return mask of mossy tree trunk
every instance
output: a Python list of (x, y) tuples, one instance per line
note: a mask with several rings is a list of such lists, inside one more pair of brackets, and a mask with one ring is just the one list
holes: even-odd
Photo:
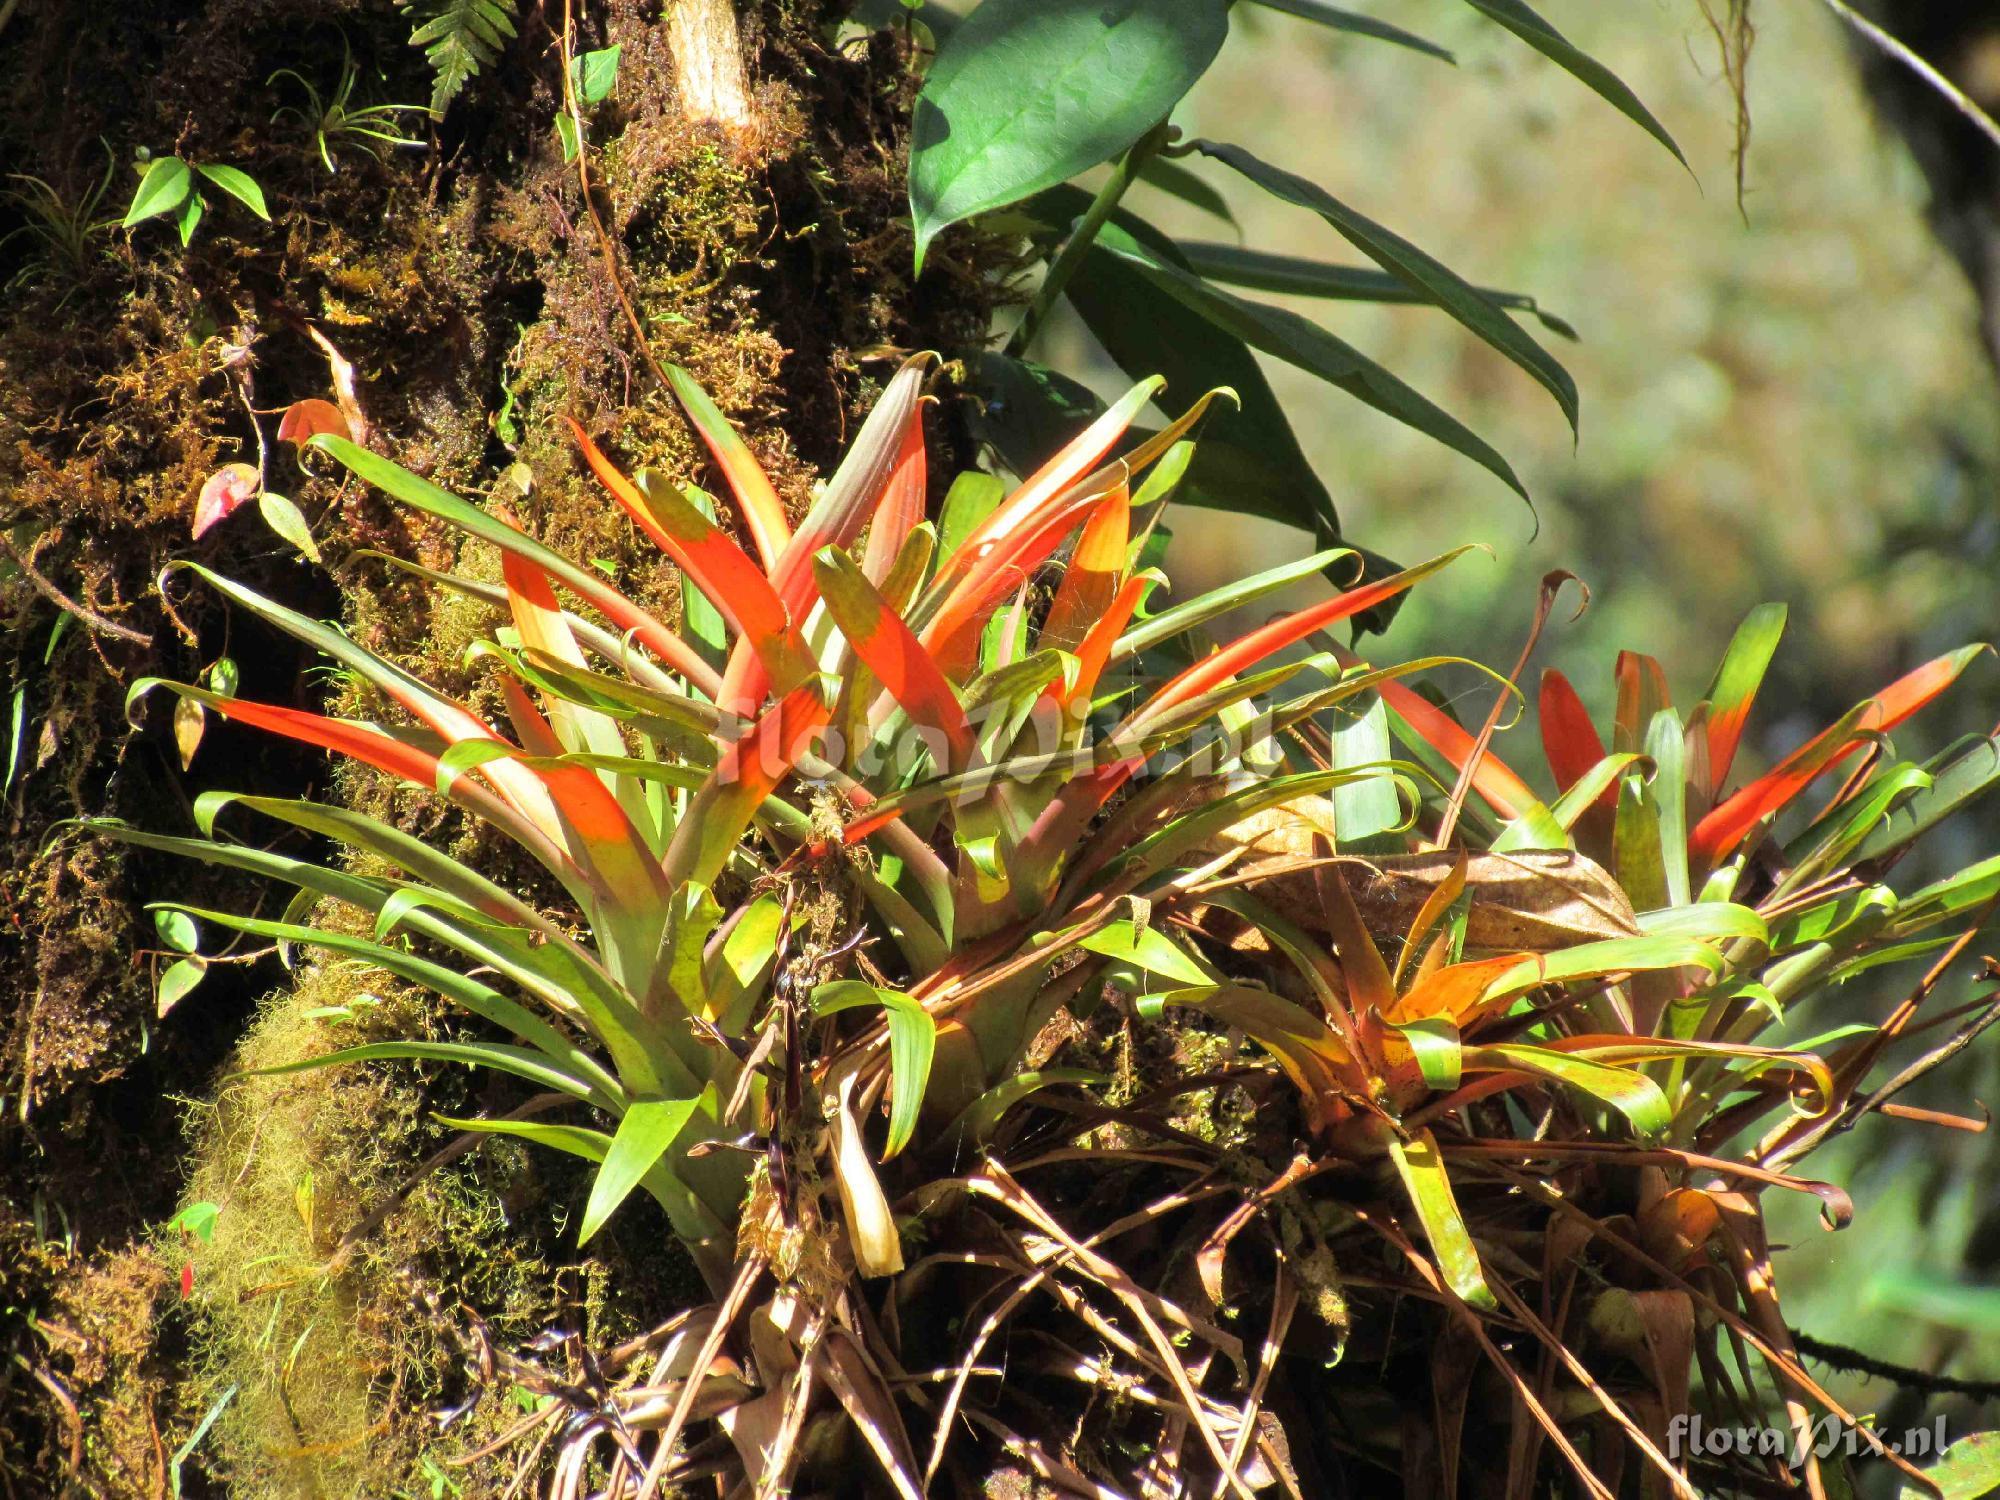
[[(101, 1494), (155, 1494), (164, 1477), (152, 1430), (184, 1432), (168, 1269), (134, 1280), (135, 1246), (171, 1209), (182, 1172), (178, 1096), (207, 1093), (275, 965), (224, 966), (167, 1017), (155, 1016), (142, 901), (191, 877), (57, 829), (79, 814), (185, 831), (193, 798), (208, 786), (360, 797), (322, 762), (211, 725), (184, 767), (164, 708), (125, 724), (124, 692), (146, 673), (188, 680), (230, 656), (247, 697), (321, 703), (328, 681), (294, 650), (162, 566), (191, 556), (463, 685), (464, 619), (368, 554), (385, 550), (437, 566), (483, 566), (275, 442), (276, 413), (302, 397), (333, 397), (345, 363), (374, 447), (449, 489), (503, 500), (545, 537), (669, 605), (674, 583), (576, 463), (562, 419), (575, 416), (621, 461), (715, 482), (629, 324), (628, 303), (657, 359), (687, 366), (741, 428), (794, 508), (833, 462), (897, 350), (966, 345), (990, 312), (986, 288), (942, 264), (914, 283), (901, 187), (912, 75), (896, 38), (835, 28), (842, 6), (815, 0), (543, 0), (519, 5), (518, 36), (439, 119), (396, 117), (421, 150), (333, 134), (322, 145), (295, 110), (333, 92), (351, 53), (358, 105), (426, 100), (432, 82), (406, 13), (388, 0), (20, 0), (0, 30), (0, 157), (77, 217), (76, 257), (31, 231), (0, 245), (0, 475), (0, 604), (7, 622), (0, 728), (9, 728), (0, 977), (0, 1345), (0, 1447), (14, 1479), (66, 1472), (74, 1452)], [(269, 224), (216, 194), (186, 249), (168, 220), (112, 228), (135, 186), (136, 149), (247, 170), (265, 192)], [(261, 428), (269, 486), (292, 497), (312, 524), (325, 565), (303, 563), (246, 507), (196, 542), (189, 529), (202, 480), (225, 462), (259, 460)], [(564, 28), (575, 51), (621, 47), (615, 91), (589, 115), (589, 201), (556, 133)], [(116, 1322), (169, 1331), (108, 1346), (80, 1313), (99, 1292), (137, 1301)], [(939, 425), (934, 475), (966, 456), (964, 436)], [(249, 906), (260, 892), (204, 889), (203, 899)]]

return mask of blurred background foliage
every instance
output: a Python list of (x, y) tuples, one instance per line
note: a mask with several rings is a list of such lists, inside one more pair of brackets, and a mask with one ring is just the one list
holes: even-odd
[[(1275, 361), (1261, 361), (1354, 541), (1404, 561), (1466, 539), (1487, 543), (1440, 587), (1416, 591), (1374, 653), (1391, 660), (1444, 651), (1509, 666), (1522, 641), (1542, 574), (1568, 567), (1593, 590), (1587, 614), (1548, 631), (1524, 684), (1550, 664), (1567, 671), (1600, 724), (1609, 722), (1616, 652), (1637, 649), (1660, 659), (1678, 698), (1696, 697), (1745, 611), (1767, 599), (1789, 604), (1791, 624), (1752, 725), (1750, 747), (1770, 761), (1904, 670), (1958, 644), (2000, 636), (2000, 398), (1970, 286), (1924, 224), (1925, 183), (1906, 149), (1870, 112), (1841, 28), (1808, 0), (1759, 4), (1747, 96), (1753, 128), (1740, 207), (1734, 177), (1735, 103), (1705, 16), (1694, 0), (1651, 0), (1640, 6), (1565, 6), (1555, 18), (1574, 42), (1618, 72), (1682, 143), (1693, 177), (1606, 104), (1467, 9), (1426, 14), (1425, 35), (1455, 52), (1458, 68), (1252, 7), (1237, 8), (1230, 44), (1175, 118), (1187, 132), (1245, 140), (1427, 248), (1478, 284), (1526, 293), (1577, 327), (1578, 343), (1546, 338), (1583, 397), (1579, 444), (1536, 384), (1431, 309), (1257, 295), (1295, 307), (1399, 373), (1496, 445), (1528, 484), (1537, 512), (1458, 456)], [(1971, 1379), (2000, 1379), (2000, 1328), (1912, 1315), (1906, 1282), (2000, 1279), (2000, 1153), (1993, 1138), (1875, 1120), (1814, 1158), (1814, 1171), (1851, 1187), (1861, 1215), (1836, 1244), (1803, 1205), (1771, 1203), (1793, 1325), (1891, 1360)], [(1198, 590), (1312, 549), (1305, 533), (1252, 517), (1182, 509), (1166, 567), (1182, 590)], [(1246, 245), (1325, 261), (1355, 258), (1325, 225), (1210, 167)], [(1926, 754), (2000, 719), (2000, 668), (1989, 661), (1896, 739), (1903, 754)], [(2000, 1059), (1980, 1048), (1928, 1080), (1924, 1102), (1957, 1108), (2000, 1097)], [(1042, 357), (1114, 394), (1124, 381), (1073, 317), (1051, 330)], [(1180, 238), (1237, 239), (1228, 225), (1142, 184), (1131, 207)], [(1909, 965), (1857, 980), (1834, 1003), (1877, 1018), (1919, 974)], [(1531, 712), (1496, 742), (1524, 775), (1540, 765)], [(1983, 832), (1960, 820), (1927, 854), (1939, 862), (1977, 858)], [(1833, 1388), (1863, 1408), (1889, 1411), (1893, 1388), (1845, 1376)], [(1482, 688), (1460, 708), (1475, 723), (1490, 700)], [(1801, 1017), (1802, 1036), (1852, 1017)], [(1316, 580), (1272, 611), (1326, 591)], [(1985, 1425), (1968, 1406), (1953, 1431)]]

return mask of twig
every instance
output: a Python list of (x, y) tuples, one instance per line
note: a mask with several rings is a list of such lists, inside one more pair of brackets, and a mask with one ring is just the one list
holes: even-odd
[(1793, 1329), (1792, 1341), (1799, 1352), (1830, 1368), (1887, 1380), (1906, 1388), (1937, 1395), (1960, 1395), (1983, 1401), (2000, 1398), (2000, 1381), (1971, 1381), (1936, 1374), (1882, 1360), (1845, 1346), (1823, 1341)]
[(93, 630), (149, 647), (153, 644), (152, 635), (138, 631), (107, 618), (75, 600), (38, 570), (7, 536), (0, 534), (0, 552), (13, 562), (36, 588), (60, 608), (73, 615)]
[(1915, 51), (1873, 22), (1858, 13), (1844, 0), (1822, 0), (1823, 4), (1839, 19), (1878, 49), (1916, 74), (1996, 146), (2000, 148), (2000, 125), (1975, 102)]

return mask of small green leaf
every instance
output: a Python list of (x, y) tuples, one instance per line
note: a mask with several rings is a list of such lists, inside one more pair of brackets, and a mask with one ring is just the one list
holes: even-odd
[(233, 658), (224, 655), (212, 663), (205, 673), (206, 683), (211, 690), (224, 697), (232, 697), (236, 695), (240, 677), (238, 665)]
[(192, 178), (188, 165), (174, 156), (154, 159), (144, 174), (128, 206), (121, 226), (128, 228), (145, 220), (171, 212), (180, 207), (190, 192)]
[(912, 136), (909, 193), (915, 221), (917, 268), (933, 238), (942, 228), (978, 213), (1011, 204), (1122, 153), (1168, 114), (1214, 59), (1228, 33), (1228, 0), (985, 0), (940, 48), (918, 98)]
[(282, 495), (266, 490), (258, 496), (260, 514), (270, 529), (311, 561), (318, 563), (321, 558), (306, 521), (294, 502)]
[(197, 950), (199, 938), (197, 925), (194, 919), (182, 910), (155, 910), (154, 917), (156, 929), (163, 942), (174, 951), (190, 955)]
[(574, 120), (567, 112), (558, 113), (555, 122), (563, 159), (566, 163), (575, 161), (580, 154), (581, 148), (581, 138)]
[(206, 963), (195, 956), (174, 962), (160, 977), (156, 997), (156, 1016), (163, 1018), (189, 993), (198, 986), (205, 975)]
[(183, 1206), (164, 1226), (167, 1231), (191, 1234), (205, 1244), (212, 1241), (215, 1225), (221, 1211), (220, 1205), (206, 1201), (199, 1201)]
[(920, 1002), (900, 992), (873, 987), (859, 981), (836, 981), (819, 986), (812, 997), (815, 1014), (826, 1015), (864, 1005), (879, 1004), (884, 1008), (889, 1037), (894, 1093), (888, 1139), (882, 1159), (889, 1160), (904, 1148), (914, 1132), (935, 1054), (936, 1023)]
[(598, 104), (610, 95), (615, 85), (623, 44), (588, 52), (572, 60), (574, 87), (580, 98), (587, 104)]
[(682, 1132), (700, 1101), (696, 1099), (635, 1101), (627, 1107), (596, 1176), (580, 1223), (578, 1245), (585, 1245), (667, 1151)]
[(221, 190), (241, 203), (260, 218), (268, 222), (270, 218), (260, 186), (246, 173), (235, 167), (211, 163), (197, 164), (196, 170)]
[(183, 208), (177, 221), (177, 229), (183, 246), (189, 245), (196, 229), (205, 211), (204, 203), (198, 193), (191, 193), (185, 200)]

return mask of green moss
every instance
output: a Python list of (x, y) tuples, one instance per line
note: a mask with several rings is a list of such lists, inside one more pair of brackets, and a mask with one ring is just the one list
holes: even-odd
[[(518, 1337), (554, 1317), (558, 1300), (550, 1273), (511, 1218), (542, 1198), (534, 1157), (511, 1150), (481, 1152), (475, 1163), (424, 1174), (398, 1205), (417, 1164), (437, 1145), (420, 1076), (391, 1064), (236, 1079), (195, 1116), (197, 1146), (184, 1201), (218, 1204), (212, 1239), (167, 1247), (193, 1266), (194, 1405), (204, 1409), (234, 1391), (210, 1440), (209, 1461), (227, 1476), (232, 1500), (381, 1497), (412, 1483), (429, 1441), (424, 1408), (456, 1395), (463, 1362), (461, 1302), (481, 1310), (501, 1337)], [(339, 963), (306, 970), (293, 990), (270, 1003), (234, 1060), (241, 1069), (281, 1067), (372, 1036), (423, 1028), (423, 1012), (379, 985), (380, 973)], [(455, 1451), (481, 1420), (478, 1412), (452, 1436)]]

